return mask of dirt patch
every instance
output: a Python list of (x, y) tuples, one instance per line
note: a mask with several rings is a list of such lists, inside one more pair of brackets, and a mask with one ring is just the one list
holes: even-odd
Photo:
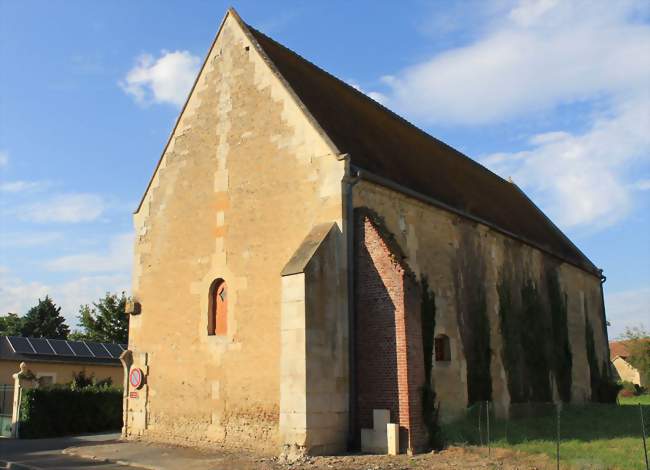
[(470, 447), (451, 447), (440, 452), (434, 452), (412, 456), (404, 455), (395, 456), (354, 454), (337, 456), (315, 457), (306, 457), (290, 463), (277, 457), (265, 457), (250, 452), (221, 449), (208, 450), (166, 445), (124, 441), (112, 444), (65, 449), (64, 453), (95, 460), (113, 462), (154, 470), (178, 469), (191, 470), (219, 469), (258, 470), (363, 470), (450, 469), (548, 470), (555, 469), (555, 463), (543, 455), (532, 455), (505, 449), (492, 449), (491, 455), (488, 459), (486, 448)]
[(260, 468), (274, 469), (279, 467), (298, 470), (311, 469), (321, 470), (330, 469), (344, 470), (417, 469), (476, 469), (481, 468), (510, 470), (538, 470), (555, 468), (555, 464), (544, 455), (531, 455), (504, 449), (493, 449), (488, 459), (486, 448), (481, 449), (470, 447), (451, 447), (440, 452), (434, 452), (412, 456), (404, 455), (393, 456), (381, 455), (354, 455), (323, 457), (310, 457), (302, 461), (291, 464), (284, 464), (277, 462), (272, 462), (277, 466), (261, 466)]

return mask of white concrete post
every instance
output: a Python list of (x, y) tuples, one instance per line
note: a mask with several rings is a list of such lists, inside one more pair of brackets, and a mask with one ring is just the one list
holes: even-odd
[(37, 385), (37, 380), (34, 374), (29, 370), (27, 368), (25, 363), (21, 361), (19, 372), (13, 374), (14, 384), (14, 391), (12, 413), (11, 436), (13, 438), (19, 438), (20, 411), (21, 397), (23, 389), (27, 390), (33, 388)]

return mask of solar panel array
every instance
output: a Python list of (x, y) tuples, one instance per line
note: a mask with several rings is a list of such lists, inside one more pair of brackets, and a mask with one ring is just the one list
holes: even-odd
[(31, 338), (12, 336), (7, 336), (7, 340), (15, 353), (26, 354), (75, 357), (110, 359), (119, 359), (120, 354), (126, 349), (126, 345), (114, 343), (103, 343), (79, 341), (73, 341), (39, 338)]

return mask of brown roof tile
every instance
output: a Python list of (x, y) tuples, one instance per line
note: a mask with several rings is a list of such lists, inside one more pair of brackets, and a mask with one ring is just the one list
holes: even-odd
[(463, 154), (427, 134), (373, 100), (253, 28), (249, 27), (251, 33), (276, 68), (340, 152), (349, 154), (353, 166), (367, 171), (429, 197), (532, 243), (585, 270), (597, 274), (597, 268), (526, 196), (517, 186), (504, 180)]

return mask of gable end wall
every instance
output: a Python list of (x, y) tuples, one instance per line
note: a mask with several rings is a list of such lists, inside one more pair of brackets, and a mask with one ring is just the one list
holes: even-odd
[[(197, 445), (214, 443), (252, 447), (274, 454), (279, 449), (278, 424), (279, 417), (281, 269), (313, 226), (323, 222), (338, 222), (342, 219), (341, 184), (346, 162), (339, 161), (250, 41), (237, 18), (229, 13), (209, 54), (206, 63), (134, 220), (136, 234), (133, 293), (142, 306), (142, 314), (132, 316), (129, 348), (135, 353), (148, 353), (147, 398), (129, 399), (126, 408), (146, 410), (144, 429), (127, 429), (128, 435), (141, 435), (146, 439)], [(228, 281), (228, 330), (225, 336), (207, 336), (208, 286), (218, 277)]]

